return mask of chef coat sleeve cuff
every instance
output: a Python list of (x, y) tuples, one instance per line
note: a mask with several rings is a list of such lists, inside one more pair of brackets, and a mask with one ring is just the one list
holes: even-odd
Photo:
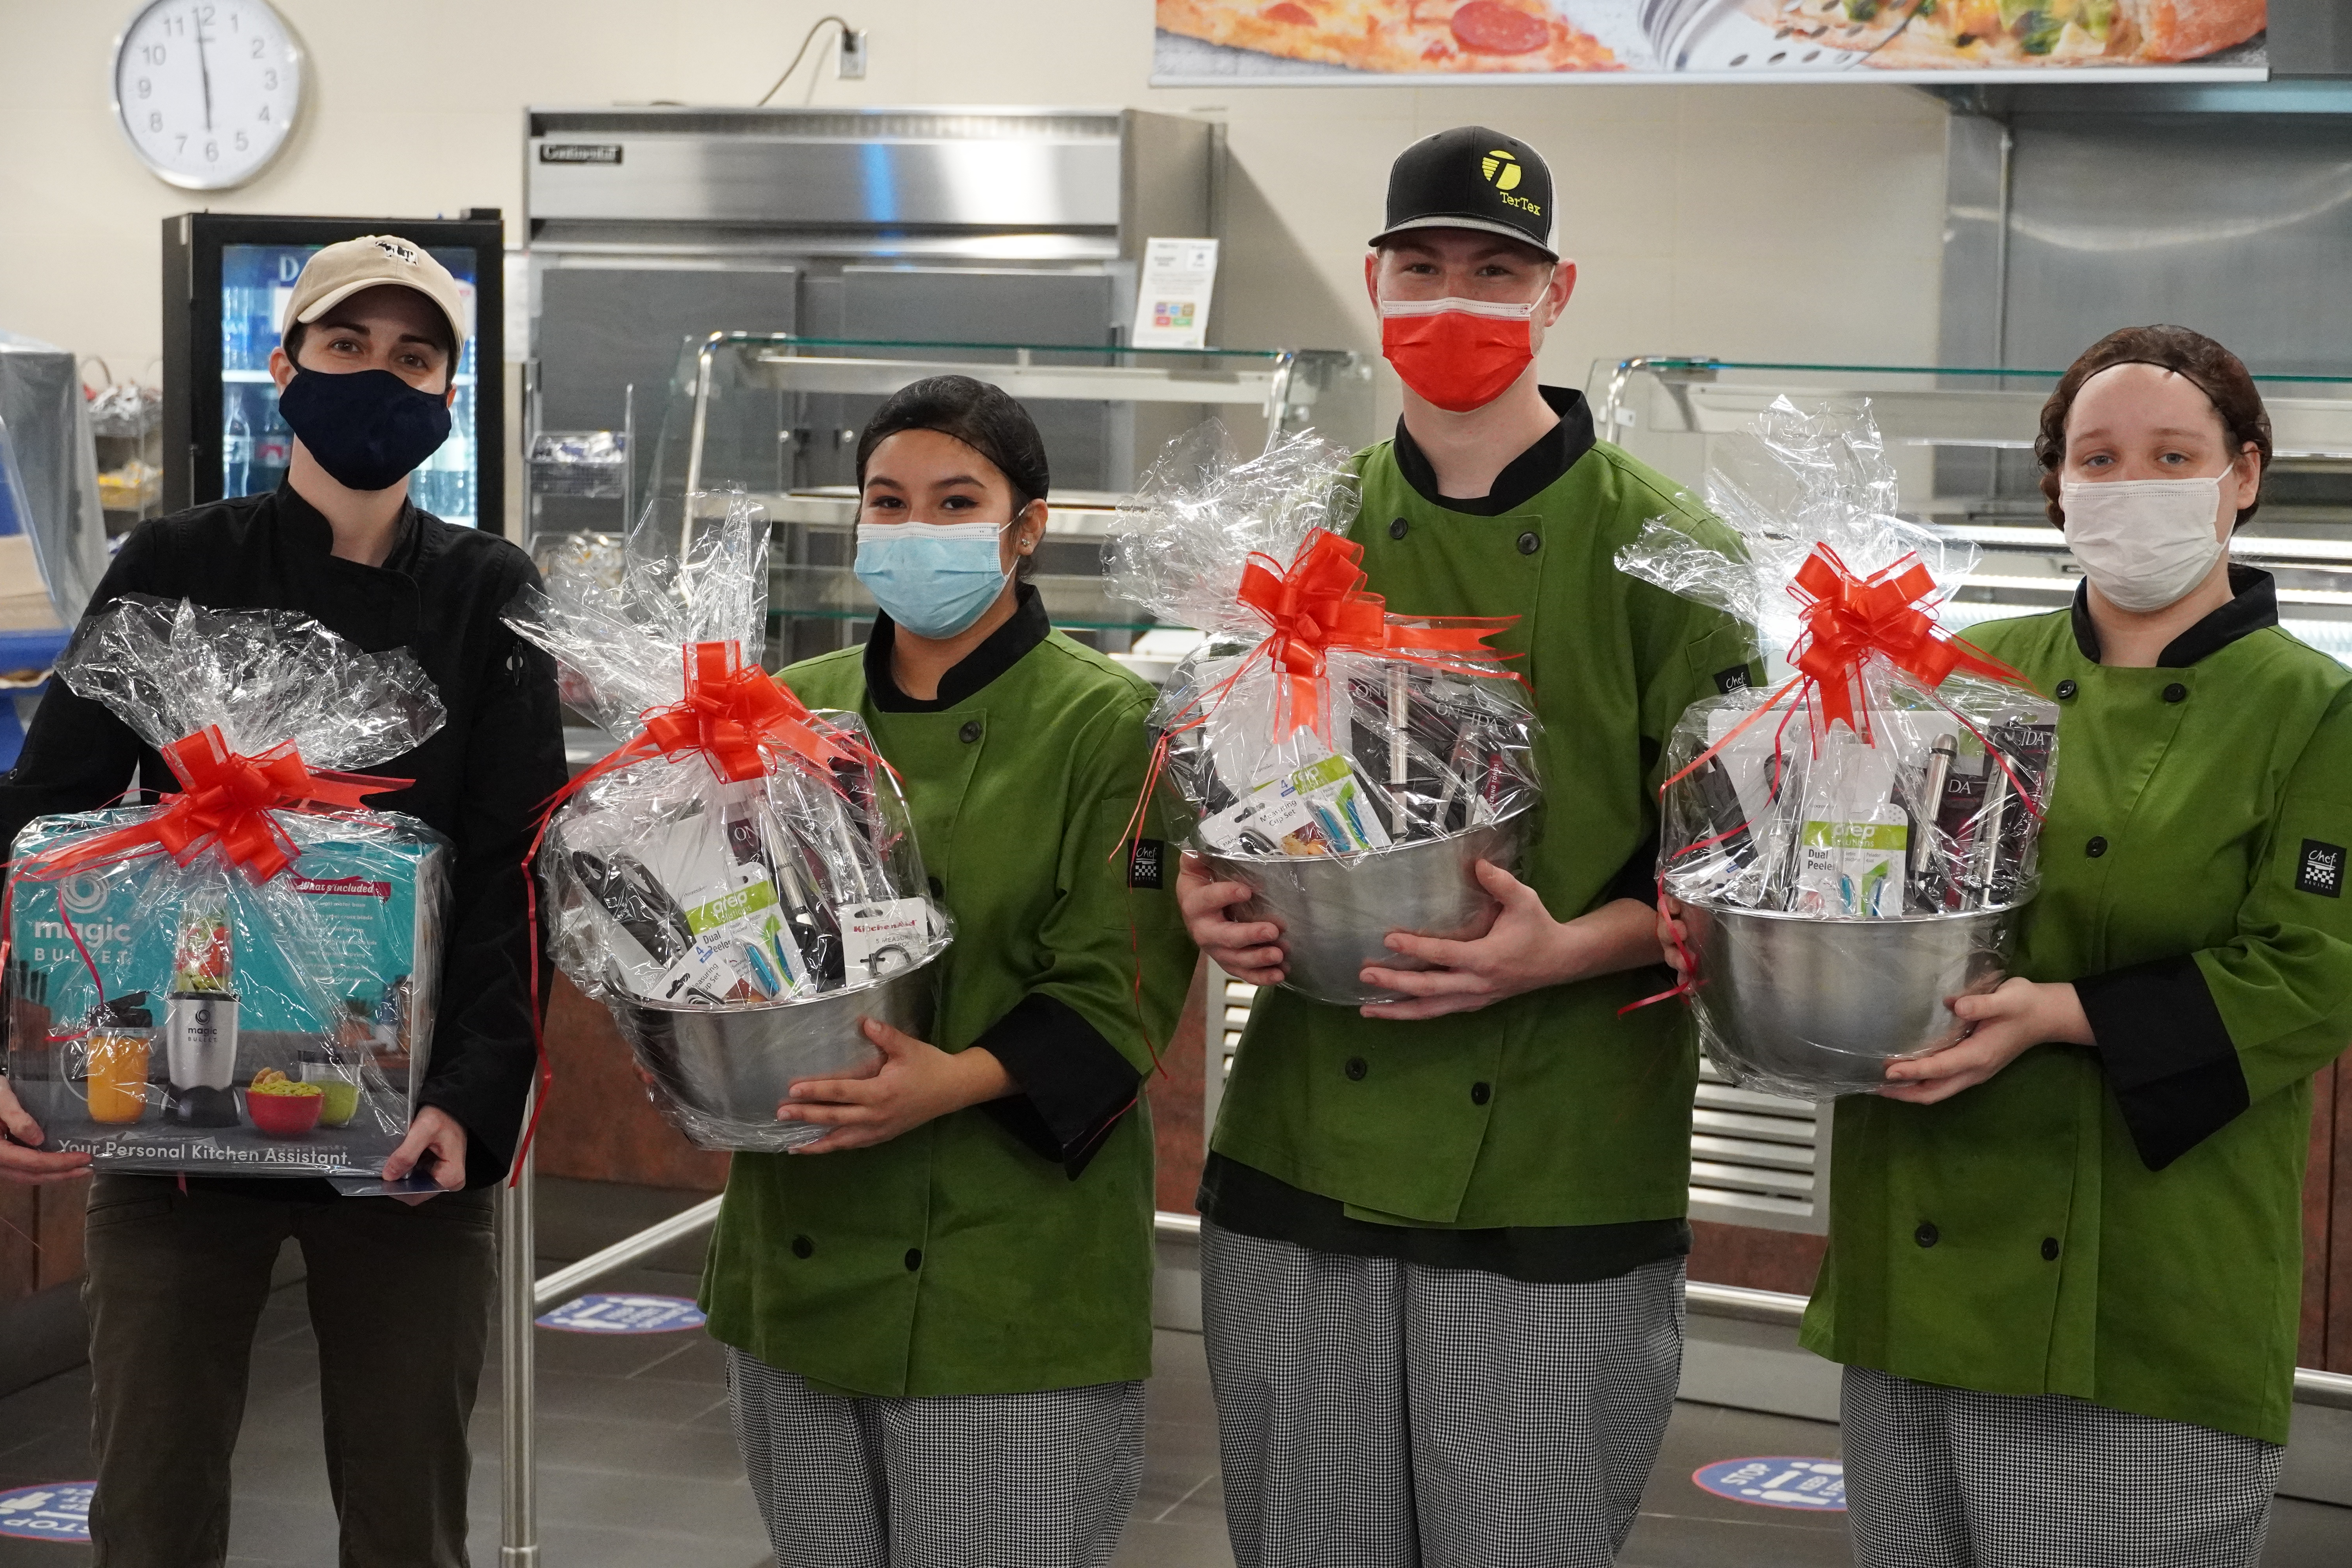
[(2160, 1171), (2246, 1110), (2251, 1099), (2237, 1051), (2200, 968), (2191, 957), (2183, 955), (2081, 978), (2074, 983), (2122, 1115), (2145, 1166)]
[(1622, 899), (1629, 899), (1653, 908), (1658, 900), (1658, 872), (1659, 836), (1654, 830), (1614, 877), (1607, 889), (1602, 903)]
[(1142, 1076), (1088, 1021), (1057, 997), (1033, 992), (973, 1042), (992, 1052), (1018, 1086), (1014, 1095), (989, 1102), (985, 1109), (1015, 1137), (1041, 1157), (1063, 1165), (1071, 1180), (1082, 1173), (1112, 1127), (1136, 1102)]

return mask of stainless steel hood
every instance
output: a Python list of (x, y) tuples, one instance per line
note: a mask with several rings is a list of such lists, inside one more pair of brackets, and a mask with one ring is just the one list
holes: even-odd
[[(1186, 120), (1113, 110), (1020, 109), (740, 109), (623, 107), (530, 110), (525, 148), (528, 216), (533, 243), (596, 250), (677, 249), (682, 241), (721, 251), (786, 248), (800, 254), (962, 255), (977, 259), (1059, 259), (1132, 254), (1129, 231), (1139, 222), (1151, 232), (1197, 232), (1211, 126)], [(1192, 174), (1179, 202), (1195, 210), (1192, 227), (1173, 229), (1152, 223), (1153, 177), (1171, 152)]]

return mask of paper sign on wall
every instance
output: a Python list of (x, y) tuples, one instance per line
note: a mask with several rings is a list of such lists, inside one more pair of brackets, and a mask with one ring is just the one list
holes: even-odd
[(1134, 346), (1147, 348), (1197, 349), (1204, 347), (1208, 316), (1217, 264), (1219, 241), (1213, 238), (1154, 238), (1149, 239), (1139, 287), (1137, 314), (1131, 341)]

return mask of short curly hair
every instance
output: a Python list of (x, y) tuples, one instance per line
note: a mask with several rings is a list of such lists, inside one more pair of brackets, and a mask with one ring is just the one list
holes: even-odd
[[(2173, 372), (2199, 387), (2208, 397), (2227, 431), (2233, 458), (2250, 442), (2257, 448), (2261, 468), (2266, 472), (2273, 456), (2271, 421), (2250, 372), (2235, 354), (2204, 334), (2176, 325), (2151, 325), (2116, 331), (2094, 344), (2069, 367), (2042, 407), (2034, 450), (2043, 470), (2041, 484), (2050, 521), (2063, 528), (2060, 473), (2065, 453), (2067, 420), (2081, 388), (2092, 376), (2120, 363), (2147, 363)], [(2242, 526), (2258, 510), (2260, 497), (2238, 511), (2234, 526)]]

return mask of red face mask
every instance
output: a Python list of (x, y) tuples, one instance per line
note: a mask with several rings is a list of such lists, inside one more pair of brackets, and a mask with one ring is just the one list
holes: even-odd
[(1407, 386), (1438, 408), (1458, 413), (1469, 412), (1496, 399), (1523, 373), (1533, 358), (1531, 325), (1535, 304), (1447, 298), (1423, 300), (1381, 300), (1382, 352)]

